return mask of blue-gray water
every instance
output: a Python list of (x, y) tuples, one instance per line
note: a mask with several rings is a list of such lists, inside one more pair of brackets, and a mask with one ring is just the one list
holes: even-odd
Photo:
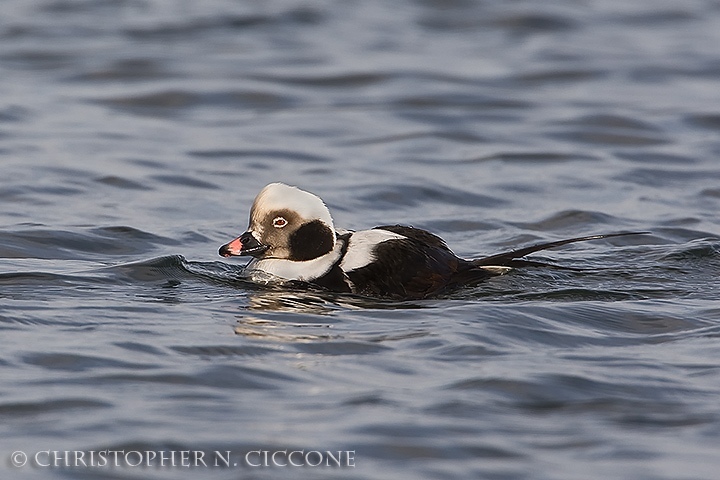
[[(716, 1), (483, 1), (461, 0), (333, 1), (3, 0), (0, 21), (0, 420), (0, 467), (4, 479), (275, 479), (279, 478), (416, 479), (715, 479), (720, 468), (720, 49), (720, 4)], [(270, 181), (284, 181), (317, 193), (329, 204), (338, 226), (355, 230), (399, 221), (441, 234), (460, 256), (473, 257), (563, 237), (647, 229), (654, 233), (571, 246), (537, 256), (586, 271), (527, 269), (442, 298), (404, 304), (253, 287), (232, 279), (241, 261), (217, 258), (217, 248), (244, 230), (253, 196)], [(45, 467), (50, 452), (106, 450), (231, 452), (237, 467)], [(354, 451), (354, 467), (251, 467), (241, 455), (257, 450)], [(29, 456), (24, 468), (13, 467), (15, 450)]]

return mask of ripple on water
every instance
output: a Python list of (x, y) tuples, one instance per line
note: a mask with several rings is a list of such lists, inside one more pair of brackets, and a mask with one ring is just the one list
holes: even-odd
[(157, 235), (127, 226), (107, 226), (73, 231), (38, 228), (22, 230), (0, 232), (0, 256), (7, 258), (79, 259), (83, 259), (87, 256), (100, 256), (104, 258), (111, 256), (138, 255), (152, 250), (158, 245), (179, 245), (178, 241)]
[(427, 202), (434, 202), (454, 205), (493, 207), (505, 203), (501, 199), (494, 197), (456, 188), (441, 186), (401, 184), (394, 184), (390, 186), (376, 186), (358, 187), (358, 191), (370, 190), (369, 193), (357, 195), (359, 199), (370, 204), (376, 209), (389, 208), (400, 208), (404, 206), (412, 206)]
[(96, 178), (95, 181), (101, 184), (127, 190), (152, 190), (153, 188), (145, 184), (120, 176), (113, 175), (109, 175)]
[(277, 161), (319, 163), (327, 163), (331, 161), (329, 158), (314, 154), (300, 152), (296, 150), (283, 150), (265, 149), (249, 150), (213, 149), (211, 150), (200, 150), (187, 152), (189, 155), (200, 158), (227, 160), (232, 159), (258, 158)]
[(114, 406), (110, 403), (84, 398), (58, 398), (35, 402), (21, 402), (5, 401), (0, 404), (0, 416), (13, 423), (15, 419), (31, 417), (38, 415), (45, 415), (49, 413), (73, 413), (78, 414), (96, 409), (108, 409)]

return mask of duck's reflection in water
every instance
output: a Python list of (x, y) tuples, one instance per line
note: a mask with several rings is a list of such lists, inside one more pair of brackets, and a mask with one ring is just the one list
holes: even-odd
[[(301, 341), (328, 340), (344, 338), (348, 336), (336, 330), (341, 325), (347, 325), (349, 316), (354, 312), (360, 314), (366, 313), (373, 317), (372, 311), (392, 309), (397, 310), (411, 310), (425, 307), (422, 302), (393, 302), (348, 295), (340, 295), (315, 289), (311, 287), (300, 290), (294, 290), (278, 286), (266, 286), (249, 290), (247, 312), (238, 319), (234, 328), (235, 334), (253, 337), (259, 337), (284, 341)], [(371, 338), (379, 332), (375, 331), (369, 332)], [(383, 332), (382, 338), (387, 337), (387, 332)], [(372, 338), (363, 339), (372, 341)]]

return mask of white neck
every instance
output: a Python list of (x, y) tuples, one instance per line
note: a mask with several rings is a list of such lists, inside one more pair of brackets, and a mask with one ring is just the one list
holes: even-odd
[(311, 260), (303, 261), (296, 261), (285, 259), (276, 258), (254, 259), (247, 265), (246, 269), (247, 273), (251, 275), (255, 272), (259, 271), (288, 280), (312, 281), (322, 276), (327, 273), (335, 262), (340, 258), (344, 242), (336, 242), (334, 249), (331, 252)]

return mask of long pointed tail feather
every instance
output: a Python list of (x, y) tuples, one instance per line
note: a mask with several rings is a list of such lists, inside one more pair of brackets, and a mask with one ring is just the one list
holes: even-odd
[(648, 234), (651, 232), (624, 232), (618, 233), (586, 236), (538, 244), (485, 257), (472, 260), (471, 263), (475, 266), (479, 267), (492, 266), (505, 266), (509, 267), (522, 266), (545, 265), (540, 262), (535, 262), (528, 260), (521, 260), (522, 257), (536, 252), (561, 246), (572, 243), (622, 236)]

